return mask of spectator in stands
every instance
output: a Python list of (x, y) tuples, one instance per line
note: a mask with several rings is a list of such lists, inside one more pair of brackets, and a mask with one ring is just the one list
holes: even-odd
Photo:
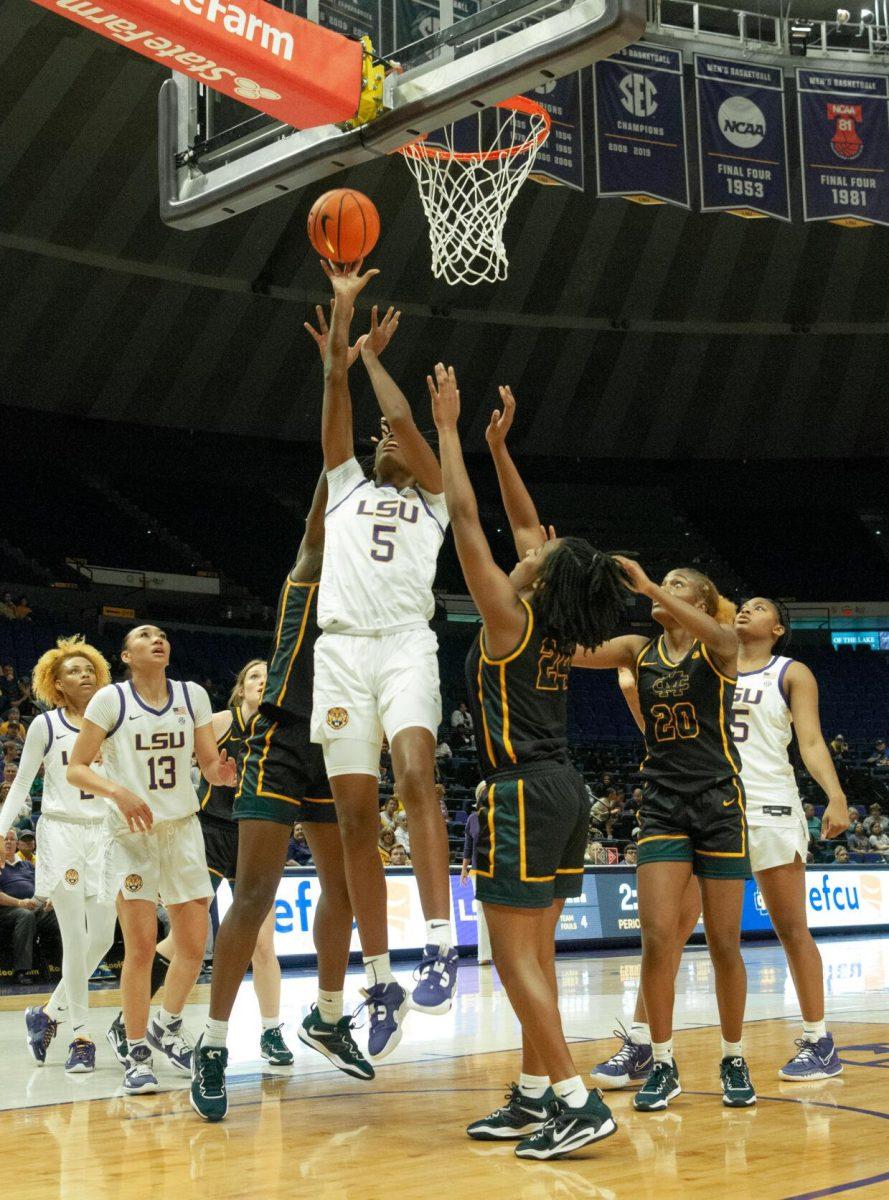
[(835, 760), (841, 760), (847, 757), (849, 751), (849, 747), (844, 735), (838, 734), (830, 741), (830, 750), (832, 755)]
[(23, 747), (21, 743), (13, 739), (2, 741), (2, 754), (4, 766), (6, 762), (17, 764), (20, 758)]
[(638, 862), (638, 851), (635, 843), (629, 843), (625, 848), (623, 856), (623, 862), (627, 865), (636, 866)]
[(410, 866), (410, 861), (408, 853), (403, 845), (395, 844), (389, 853), (389, 861), (388, 865), (391, 867), (406, 867)]
[(29, 826), (19, 827), (17, 846), (17, 856), (21, 861), (25, 861), (36, 867), (36, 839), (34, 831)]
[(866, 761), (869, 766), (885, 766), (889, 765), (889, 757), (887, 757), (887, 745), (885, 740), (881, 738), (876, 740), (873, 749)]
[(606, 819), (606, 836), (611, 840), (614, 836), (614, 827), (623, 815), (625, 802), (625, 797), (623, 791), (617, 787), (612, 787), (606, 797), (606, 801), (608, 805), (608, 815)]
[(16, 619), (21, 620), (29, 620), (32, 612), (32, 610), (27, 597), (23, 595), (18, 598), (14, 603), (14, 610)]
[(18, 684), (19, 694), (15, 701), (16, 706), (20, 709), (20, 713), (24, 717), (30, 718), (37, 714), (40, 710), (34, 701), (31, 692), (31, 683), (30, 676), (23, 676), (17, 680)]
[(854, 827), (851, 827), (846, 836), (846, 841), (848, 850), (853, 853), (865, 853), (870, 849), (870, 845), (868, 835), (862, 823), (858, 822)]
[(15, 605), (11, 593), (6, 592), (0, 598), (0, 617), (10, 620), (15, 620)]
[(600, 839), (606, 836), (606, 826), (609, 820), (610, 810), (608, 799), (604, 796), (599, 798), (594, 797), (590, 786), (586, 784), (586, 790), (590, 803), (589, 834), (590, 838)]
[(443, 817), (446, 822), (451, 818), (446, 800), (446, 791), (444, 785), (439, 783), (435, 785), (436, 796), (439, 802), (441, 812)]
[(854, 829), (855, 825), (862, 821), (862, 816), (858, 809), (851, 805), (848, 810), (850, 822), (850, 828)]
[(607, 865), (608, 859), (606, 850), (598, 840), (590, 840), (587, 845), (584, 857), (586, 862), (592, 865)]
[(379, 770), (379, 786), (381, 790), (386, 790), (391, 789), (392, 783), (392, 777), (389, 767), (385, 762), (381, 762)]
[(847, 848), (841, 845), (836, 845), (834, 853), (834, 862), (839, 865), (848, 864), (849, 862), (849, 852)]
[(441, 774), (447, 773), (450, 768), (453, 755), (452, 748), (445, 738), (441, 737), (435, 751), (435, 759), (437, 768)]
[(393, 827), (386, 827), (381, 830), (378, 845), (379, 852), (384, 865), (389, 865), (391, 852), (396, 844), (395, 831)]
[(0, 676), (0, 711), (4, 711), (12, 705), (18, 693), (16, 684), (16, 680), (12, 664), (5, 664), (2, 669), (2, 676)]
[(18, 771), (17, 763), (11, 762), (7, 755), (3, 770), (3, 784), (11, 786), (14, 781)]
[(23, 742), (26, 733), (26, 729), (20, 718), (20, 711), (18, 707), (13, 706), (6, 712), (4, 721), (0, 725), (0, 738), (7, 740), (12, 740)]
[(288, 844), (286, 864), (291, 865), (304, 866), (312, 863), (312, 856), (301, 825), (296, 822), (293, 826), (292, 836)]
[(466, 703), (461, 701), (458, 707), (451, 713), (451, 737), (452, 747), (456, 750), (469, 747), (473, 739), (473, 722)]
[(13, 981), (18, 984), (27, 983), (33, 960), (35, 943), (39, 942), (46, 957), (57, 963), (61, 962), (61, 944), (57, 921), (51, 905), (34, 897), (35, 870), (31, 863), (20, 860), (17, 855), (17, 839), (14, 831), (9, 831), (4, 840), (2, 868), (0, 866), (0, 939), (4, 944), (12, 946)]
[(806, 803), (803, 807), (810, 838), (816, 841), (820, 839), (821, 835), (821, 821), (815, 813), (814, 806), (810, 803)]
[(883, 817), (881, 805), (878, 803), (874, 803), (869, 806), (868, 816), (863, 822), (865, 830), (869, 836), (873, 831), (873, 825), (878, 821), (882, 822)]
[(395, 820), (400, 808), (400, 802), (397, 796), (393, 794), (387, 800), (380, 813), (380, 820), (382, 829), (391, 829), (394, 833), (395, 825)]
[(889, 851), (889, 833), (886, 832), (885, 823), (882, 820), (873, 822), (869, 839), (870, 849), (884, 855)]
[(408, 855), (410, 855), (410, 837), (408, 829), (408, 820), (407, 813), (403, 811), (396, 814), (394, 828), (395, 842), (403, 847)]

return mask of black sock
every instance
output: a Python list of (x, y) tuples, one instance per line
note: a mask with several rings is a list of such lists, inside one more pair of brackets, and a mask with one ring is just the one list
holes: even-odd
[(151, 996), (153, 997), (164, 984), (166, 975), (169, 965), (169, 961), (156, 952), (152, 963), (151, 972)]

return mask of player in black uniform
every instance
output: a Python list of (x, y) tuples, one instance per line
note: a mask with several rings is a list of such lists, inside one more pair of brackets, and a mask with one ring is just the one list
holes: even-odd
[[(274, 947), (274, 912), (271, 907), (260, 928), (251, 962), (252, 975), (262, 1023), (260, 1042), (260, 1056), (273, 1065), (292, 1065), (293, 1054), (285, 1043), (280, 1015), (281, 971)], [(237, 866), (238, 826), (232, 815), (236, 789), (210, 785), (202, 779), (198, 792), (200, 809), (198, 814), (204, 839), (207, 863), (214, 892), (225, 879), (234, 887)], [(267, 678), (267, 665), (264, 660), (254, 659), (247, 663), (238, 674), (226, 709), (213, 715), (213, 728), (218, 746), (240, 765), (248, 737), (250, 724), (260, 705)]]
[(583, 862), (590, 807), (582, 779), (567, 754), (567, 677), (576, 644), (600, 644), (617, 625), (624, 611), (621, 572), (615, 561), (578, 538), (547, 538), (537, 526), (535, 543), (508, 576), (496, 565), (479, 521), (474, 493), (465, 469), (457, 427), (460, 404), (454, 371), (439, 364), (429, 385), (438, 432), (447, 504), (465, 580), (482, 616), (483, 628), (466, 664), (480, 760), (487, 785), (479, 810), (477, 897), (484, 905), (496, 967), (522, 1028), (522, 1078), (510, 1089), (507, 1105), (468, 1127), (469, 1136), (485, 1140), (520, 1139), (515, 1154), (528, 1159), (559, 1158), (614, 1132), (617, 1127), (599, 1092), (588, 1093), (573, 1061), (562, 1030), (554, 965), (554, 931), (566, 898), (582, 892)]
[(579, 650), (573, 660), (575, 667), (633, 668), (645, 725), (646, 757), (640, 769), (646, 782), (641, 810), (638, 868), (638, 899), (642, 936), (642, 989), (651, 1032), (653, 1065), (633, 1104), (640, 1111), (662, 1110), (681, 1090), (672, 1045), (676, 933), (691, 872), (700, 880), (707, 945), (713, 962), (722, 1036), (721, 1079), (725, 1106), (749, 1107), (756, 1099), (741, 1046), (746, 990), (746, 973), (740, 951), (740, 930), (745, 880), (750, 873), (740, 760), (733, 744), (730, 725), (737, 670), (738, 639), (731, 625), (734, 609), (708, 578), (692, 568), (671, 570), (660, 586), (652, 582), (638, 563), (619, 558), (634, 590), (652, 599), (652, 615), (664, 632), (653, 640), (637, 636), (618, 637), (595, 650)]
[[(283, 870), (293, 822), (301, 822), (314, 861), (321, 890), (313, 921), (313, 938), (318, 958), (319, 996), (299, 1030), (299, 1038), (346, 1073), (358, 1079), (373, 1079), (374, 1071), (353, 1040), (351, 1018), (343, 1015), (343, 984), (348, 963), (353, 922), (338, 824), (320, 747), (312, 744), (309, 736), (314, 670), (314, 645), (318, 635), (316, 608), (324, 545), (324, 516), (327, 498), (326, 474), (321, 472), (295, 563), (280, 594), (265, 690), (259, 712), (252, 718), (233, 809), (234, 819), (239, 822), (239, 848), (233, 904), (217, 932), (209, 1020), (195, 1050), (190, 1105), (206, 1121), (221, 1121), (228, 1111), (225, 1079), (227, 1022), (255, 946), (257, 934), (273, 904)], [(307, 326), (325, 359), (327, 326), (319, 306), (319, 331)], [(358, 357), (358, 346), (349, 350), (349, 366)]]

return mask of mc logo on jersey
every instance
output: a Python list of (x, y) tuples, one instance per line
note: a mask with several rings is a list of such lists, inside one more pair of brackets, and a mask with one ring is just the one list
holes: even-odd
[(735, 95), (727, 98), (721, 105), (718, 111), (718, 122), (721, 133), (731, 144), (739, 148), (751, 149), (759, 145), (766, 135), (766, 119), (760, 108), (750, 98), (740, 95)]
[(330, 728), (338, 731), (343, 728), (348, 724), (349, 718), (347, 710), (341, 707), (334, 707), (329, 709), (326, 718), (326, 722)]
[(135, 738), (135, 748), (139, 751), (152, 751), (169, 749), (173, 750), (184, 748), (185, 738), (184, 732), (157, 732), (152, 734), (150, 738), (145, 737), (141, 734), (137, 734)]
[(688, 674), (683, 671), (673, 671), (670, 675), (661, 677), (654, 682), (652, 690), (659, 698), (680, 697), (688, 691), (690, 683)]

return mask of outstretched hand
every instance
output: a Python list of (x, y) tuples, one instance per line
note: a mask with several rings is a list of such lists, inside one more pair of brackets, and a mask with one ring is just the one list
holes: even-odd
[(516, 403), (510, 386), (500, 386), (499, 391), (502, 404), (502, 410), (498, 409), (493, 410), (490, 421), (485, 434), (488, 445), (492, 450), (505, 444), (506, 438), (514, 419)]
[(379, 356), (386, 348), (397, 330), (402, 312), (394, 310), (394, 306), (390, 306), (380, 322), (378, 314), (378, 307), (374, 304), (371, 314), (371, 326), (369, 332), (360, 339), (358, 343), (363, 359)]
[[(317, 330), (310, 322), (304, 322), (304, 327), (318, 347), (322, 362), (326, 358), (329, 330), (323, 307), (316, 304), (316, 314), (318, 322)], [(347, 353), (347, 368), (352, 366), (357, 359), (361, 350), (363, 338), (359, 338), (354, 345), (350, 346)], [(335, 308), (335, 298), (331, 303), (331, 321)]]
[(427, 376), (427, 383), (431, 397), (434, 422), (439, 431), (456, 428), (460, 412), (460, 395), (455, 372), (453, 366), (446, 368), (439, 362), (435, 368), (435, 379), (431, 376)]
[(352, 264), (338, 264), (321, 259), (321, 266), (331, 283), (335, 297), (341, 298), (349, 304), (353, 303), (356, 297), (373, 278), (380, 273), (378, 269), (371, 269), (361, 274), (364, 259)]
[(629, 590), (637, 594), (648, 595), (654, 585), (640, 564), (635, 561), (620, 555), (614, 555), (614, 559), (621, 568), (625, 577), (625, 583)]

